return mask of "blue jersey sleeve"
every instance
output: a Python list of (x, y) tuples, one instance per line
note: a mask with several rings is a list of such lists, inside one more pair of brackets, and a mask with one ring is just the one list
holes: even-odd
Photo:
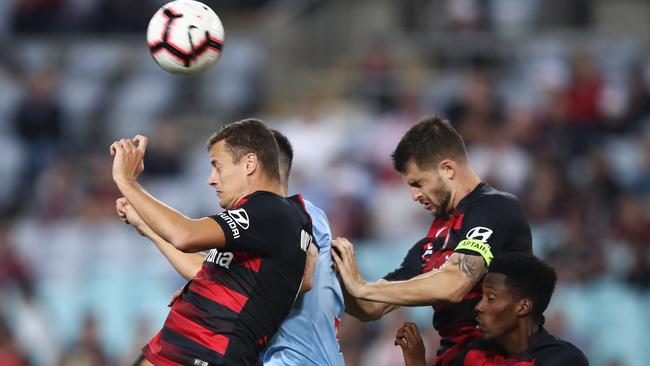
[(314, 241), (318, 248), (320, 253), (331, 251), (331, 234), (327, 217), (322, 210), (314, 205), (309, 200), (304, 200), (306, 211), (310, 214), (312, 221), (312, 226)]

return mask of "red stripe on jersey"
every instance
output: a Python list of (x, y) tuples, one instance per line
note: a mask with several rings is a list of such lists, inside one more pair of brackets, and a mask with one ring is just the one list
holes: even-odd
[(439, 219), (435, 219), (432, 223), (430, 228), (426, 236), (428, 238), (434, 238), (439, 232), (448, 222), (447, 220)]
[(235, 262), (241, 266), (248, 268), (255, 272), (259, 272), (262, 260), (261, 257), (252, 255), (246, 252), (233, 252), (234, 256)]
[(466, 355), (463, 361), (465, 365), (478, 365), (511, 366), (534, 366), (536, 361), (519, 361), (514, 359), (506, 358), (488, 351), (482, 350), (470, 350)]
[(310, 213), (308, 212), (307, 211), (305, 203), (303, 198), (301, 194), (299, 193), (296, 194), (299, 199), (301, 203), (303, 208), (307, 214), (309, 218), (310, 222), (313, 222), (313, 218), (312, 218)]
[(467, 294), (463, 297), (463, 300), (470, 300), (474, 299), (479, 298), (482, 296), (482, 292), (471, 292)]
[(172, 309), (169, 314), (165, 322), (164, 327), (177, 333), (213, 351), (223, 355), (228, 347), (229, 342), (229, 338), (223, 335), (215, 333), (193, 322)]
[(189, 290), (211, 300), (228, 308), (239, 314), (248, 300), (248, 297), (221, 285), (204, 279), (195, 277), (190, 285)]
[(183, 365), (172, 361), (165, 358), (160, 355), (162, 348), (160, 337), (162, 331), (159, 331), (142, 350), (144, 357), (151, 363), (158, 366), (183, 366)]
[(240, 207), (245, 204), (248, 200), (247, 198), (243, 198), (239, 200), (234, 206), (235, 210), (236, 209)]
[[(456, 343), (454, 345), (435, 358), (434, 366), (449, 365), (458, 355), (462, 351), (472, 342), (480, 338), (480, 331), (473, 327), (462, 327), (458, 332), (469, 332), (446, 338), (443, 339)], [(474, 365), (474, 363), (463, 363), (467, 365)], [(483, 363), (475, 365), (484, 365)]]
[(464, 213), (461, 213), (461, 214), (453, 218), (453, 229), (456, 230), (460, 230), (462, 226), (462, 224), (464, 217)]

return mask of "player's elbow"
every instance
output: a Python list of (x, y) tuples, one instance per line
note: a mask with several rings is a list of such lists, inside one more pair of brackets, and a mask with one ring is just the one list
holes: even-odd
[(463, 289), (459, 288), (449, 292), (442, 300), (445, 302), (450, 303), (458, 303), (462, 301), (465, 297), (467, 292)]
[(194, 253), (200, 251), (195, 242), (189, 235), (184, 235), (180, 234), (170, 238), (170, 243), (178, 250), (185, 253)]
[(299, 292), (302, 293), (303, 293), (307, 292), (313, 288), (313, 277), (310, 275), (305, 275), (303, 278)]
[(363, 314), (360, 316), (356, 318), (359, 320), (365, 323), (373, 321), (377, 321), (377, 320), (381, 319), (381, 318), (383, 314), (380, 312), (375, 312), (367, 314)]

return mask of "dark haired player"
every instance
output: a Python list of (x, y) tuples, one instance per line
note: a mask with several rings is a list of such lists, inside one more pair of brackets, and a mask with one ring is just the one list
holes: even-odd
[[(460, 354), (453, 364), (457, 366), (481, 366), (485, 365), (504, 366), (509, 365), (528, 366), (587, 366), (588, 362), (583, 353), (573, 345), (549, 334), (543, 327), (543, 313), (550, 302), (556, 281), (555, 271), (545, 263), (532, 255), (521, 253), (508, 253), (496, 258), (492, 263), (483, 281), (483, 295), (476, 307), (478, 328), (482, 333), (482, 339), (474, 342)], [(407, 366), (425, 366), (424, 349), (415, 347), (422, 342), (416, 327), (411, 323), (407, 323), (397, 332), (396, 343), (402, 347)]]
[(307, 250), (311, 242), (311, 222), (299, 198), (286, 199), (281, 186), (278, 165), (278, 147), (270, 130), (259, 120), (249, 119), (226, 125), (207, 142), (212, 168), (208, 183), (215, 188), (221, 206), (227, 210), (216, 215), (196, 220), (190, 219), (153, 198), (138, 185), (136, 178), (143, 169), (142, 161), (147, 141), (142, 135), (133, 140), (120, 140), (111, 145), (111, 153), (115, 156), (113, 164), (113, 178), (128, 203), (150, 230), (151, 239), (164, 242), (183, 252), (210, 250), (200, 269), (173, 301), (170, 312), (161, 331), (143, 349), (144, 359), (137, 364), (162, 366), (173, 365), (255, 365), (260, 352), (289, 312), (301, 285)]
[(363, 280), (355, 264), (352, 244), (344, 238), (333, 240), (335, 263), (347, 290), (346, 311), (361, 320), (375, 320), (399, 306), (417, 306), (434, 305), (433, 324), (442, 339), (436, 358), (436, 365), (449, 365), (462, 349), (480, 336), (476, 326), (473, 309), (481, 295), (480, 281), (492, 259), (506, 252), (518, 251), (531, 253), (532, 249), (530, 228), (524, 210), (515, 196), (493, 189), (479, 179), (470, 167), (462, 138), (447, 121), (437, 117), (427, 117), (412, 127), (402, 138), (392, 156), (395, 168), (411, 188), (412, 198), (434, 214), (435, 218), (426, 236), (410, 249), (400, 267), (375, 283), (368, 283)]

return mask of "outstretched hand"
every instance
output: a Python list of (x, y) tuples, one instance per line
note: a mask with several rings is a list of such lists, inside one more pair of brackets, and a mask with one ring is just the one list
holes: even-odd
[(132, 139), (122, 139), (113, 143), (110, 147), (110, 153), (114, 158), (112, 169), (113, 180), (118, 183), (124, 181), (135, 180), (140, 173), (144, 170), (144, 163), (143, 161), (148, 141), (147, 137), (141, 135), (137, 135)]
[(395, 340), (395, 345), (400, 346), (404, 357), (406, 366), (425, 366), (426, 362), (425, 355), (425, 347), (421, 336), (416, 324), (411, 322), (403, 323), (403, 326), (398, 329)]
[(360, 273), (356, 264), (353, 245), (347, 238), (337, 238), (332, 241), (333, 250), (331, 251), (335, 266), (348, 292), (354, 297), (359, 297), (361, 294), (362, 287), (366, 284)]

